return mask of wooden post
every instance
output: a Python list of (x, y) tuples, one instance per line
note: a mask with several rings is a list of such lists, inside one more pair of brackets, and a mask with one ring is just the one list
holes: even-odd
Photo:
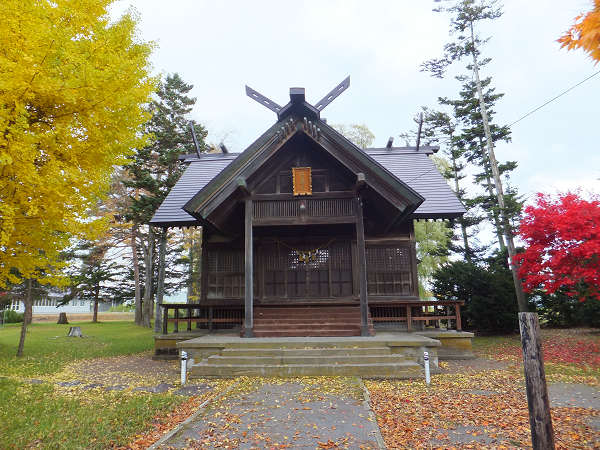
[(189, 307), (187, 309), (187, 331), (190, 332), (191, 332), (192, 328), (192, 319), (193, 313), (192, 315), (193, 308)]
[(407, 331), (412, 331), (412, 306), (409, 304), (406, 305), (407, 313)]
[(210, 333), (213, 329), (213, 307), (211, 306), (209, 306), (208, 311), (208, 329)]
[(554, 449), (554, 440), (548, 393), (547, 389), (541, 344), (539, 337), (539, 326), (537, 313), (519, 312), (519, 322), (524, 361), (524, 369), (532, 440), (533, 450), (539, 450)]
[(455, 308), (456, 314), (456, 327), (457, 331), (462, 331), (461, 312), (461, 308), (460, 304), (457, 303)]
[[(208, 255), (207, 244), (208, 234), (204, 228), (202, 228), (201, 257), (200, 290), (200, 302), (201, 304), (205, 303), (207, 299), (208, 287)], [(196, 328), (201, 328), (201, 323), (197, 321)]]
[(179, 313), (179, 308), (175, 307), (177, 308), (174, 308), (174, 333), (178, 333)]
[(356, 225), (358, 260), (359, 285), (360, 299), (361, 323), (361, 336), (369, 336), (368, 315), (367, 277), (366, 268), (366, 254), (364, 232), (363, 209), (362, 201), (360, 197), (356, 198), (356, 208), (357, 214)]
[(245, 316), (243, 336), (246, 337), (253, 337), (253, 251), (253, 239), (252, 218), (253, 208), (252, 199), (248, 197), (245, 200)]
[(409, 233), (410, 244), (409, 251), (410, 249), (411, 272), (412, 283), (411, 284), (412, 292), (415, 297), (418, 298), (420, 297), (418, 277), (418, 266), (416, 246), (416, 240), (413, 221), (410, 221), (410, 235)]
[(163, 334), (165, 334), (165, 336), (168, 332), (168, 309), (169, 308), (165, 307), (163, 309), (163, 321), (162, 326)]
[(159, 252), (159, 264), (157, 288), (157, 295), (155, 309), (155, 314), (154, 333), (160, 333), (162, 326), (161, 322), (160, 305), (162, 304), (164, 296), (165, 263), (166, 245), (168, 228), (163, 228), (160, 235)]

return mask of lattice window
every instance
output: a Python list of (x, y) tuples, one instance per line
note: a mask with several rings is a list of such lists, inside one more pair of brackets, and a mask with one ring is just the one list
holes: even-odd
[(208, 298), (239, 298), (244, 297), (245, 275), (244, 258), (244, 254), (242, 250), (236, 250), (216, 249), (207, 251), (208, 264), (207, 295)]
[(352, 256), (349, 244), (341, 243), (334, 243), (330, 248), (331, 253), (330, 264), (332, 296), (337, 297), (348, 296), (352, 295)]
[(371, 295), (413, 295), (413, 290), (412, 269), (410, 247), (406, 245), (398, 245), (394, 246), (372, 246), (366, 248), (368, 293)]
[(286, 297), (286, 258), (279, 250), (277, 245), (270, 245), (259, 248), (264, 273), (264, 297)]

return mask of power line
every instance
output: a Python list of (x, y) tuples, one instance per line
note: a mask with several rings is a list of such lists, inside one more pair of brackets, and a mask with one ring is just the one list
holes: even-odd
[(577, 87), (600, 73), (600, 70), (571, 87), (549, 100), (544, 103), (540, 106), (534, 109), (523, 116), (517, 120), (508, 125), (508, 127), (511, 127), (525, 118), (552, 102), (569, 92)]

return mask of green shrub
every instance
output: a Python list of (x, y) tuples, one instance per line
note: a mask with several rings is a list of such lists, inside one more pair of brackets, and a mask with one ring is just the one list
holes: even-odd
[(464, 329), (498, 333), (507, 333), (518, 330), (518, 309), (511, 272), (508, 268), (506, 260), (502, 254), (497, 254), (483, 261), (479, 265), (462, 261), (455, 261), (445, 266), (436, 272), (433, 277), (433, 292), (435, 297), (441, 300), (465, 300), (465, 305), (461, 310)]
[(4, 323), (18, 323), (23, 322), (24, 318), (24, 314), (23, 313), (19, 313), (13, 310), (7, 310), (1, 313)]
[(544, 324), (548, 326), (559, 327), (576, 327), (581, 326), (600, 327), (600, 301), (593, 298), (588, 298), (583, 302), (576, 298), (570, 297), (560, 292), (550, 295), (541, 293), (538, 298), (539, 311), (540, 317)]

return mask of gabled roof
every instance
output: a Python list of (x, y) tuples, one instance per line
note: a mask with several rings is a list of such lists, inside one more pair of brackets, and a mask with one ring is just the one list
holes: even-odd
[(191, 198), (211, 180), (228, 166), (240, 153), (226, 154), (215, 153), (217, 154), (201, 154), (200, 159), (195, 155), (188, 155), (185, 160), (188, 165), (184, 172), (155, 213), (149, 224), (161, 226), (184, 226), (197, 225), (198, 221), (184, 210), (183, 207)]
[[(413, 147), (389, 148), (371, 148), (364, 150), (369, 156), (421, 195), (425, 200), (412, 214), (413, 218), (430, 219), (449, 219), (459, 217), (467, 211), (439, 172), (429, 156), (436, 150), (429, 147), (421, 147), (418, 151)], [(183, 206), (201, 189), (241, 154), (231, 153), (228, 154), (202, 154), (200, 158), (195, 155), (186, 155), (185, 160), (188, 166), (179, 181), (156, 212), (150, 223), (159, 226), (180, 226), (197, 225), (198, 221), (192, 216), (183, 210)]]
[[(211, 213), (236, 192), (240, 179), (244, 182), (289, 141), (295, 134), (302, 133), (315, 141), (326, 152), (355, 174), (361, 173), (365, 175), (366, 184), (402, 213), (409, 214), (421, 204), (425, 199), (409, 186), (391, 173), (383, 166), (331, 127), (314, 115), (315, 108), (304, 101), (304, 95), (294, 91), (291, 95), (291, 103), (285, 106), (286, 113), (280, 112), (280, 120), (268, 130), (194, 195), (183, 207), (188, 214), (202, 220), (207, 220)], [(306, 116), (314, 118), (309, 120)]]
[[(415, 218), (451, 218), (461, 216), (465, 210), (440, 174), (428, 155), (436, 150), (430, 146), (417, 150), (410, 148), (391, 148), (362, 150), (320, 119), (320, 110), (305, 101), (303, 88), (291, 88), (290, 93), (290, 102), (282, 108), (277, 105), (278, 121), (240, 154), (185, 155), (184, 159), (190, 165), (156, 212), (150, 223), (157, 226), (215, 225), (209, 220), (210, 215), (233, 196), (236, 191), (292, 138), (301, 133), (311, 139), (323, 150), (357, 176), (363, 174), (366, 185), (399, 211), (397, 217), (406, 217), (412, 213)], [(347, 87), (350, 79), (346, 79), (324, 98), (317, 106), (323, 102), (321, 109)], [(259, 102), (268, 101), (261, 94), (256, 93)]]
[(371, 148), (365, 150), (372, 158), (385, 167), (398, 178), (402, 180), (426, 199), (412, 214), (412, 218), (423, 219), (450, 219), (457, 218), (466, 213), (466, 209), (457, 197), (439, 171), (430, 156), (437, 148), (427, 147), (422, 148), (417, 151), (415, 147), (391, 148)]

